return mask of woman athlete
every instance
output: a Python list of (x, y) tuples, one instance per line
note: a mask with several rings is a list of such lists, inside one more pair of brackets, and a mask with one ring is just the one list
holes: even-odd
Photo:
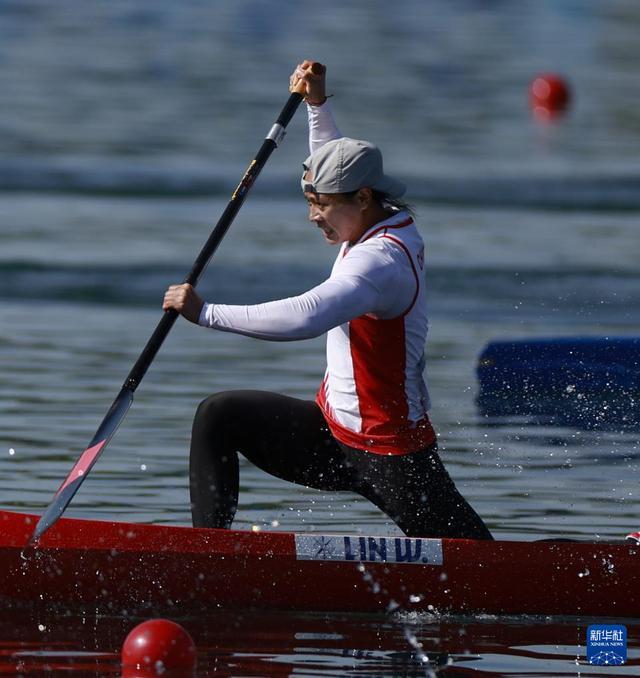
[(400, 199), (406, 187), (384, 174), (381, 152), (368, 142), (343, 137), (336, 126), (325, 93), (325, 71), (306, 60), (293, 73), (289, 84), (305, 83), (311, 154), (303, 164), (302, 188), (309, 207), (309, 217), (329, 244), (340, 246), (331, 274), (323, 283), (296, 297), (248, 306), (205, 303), (190, 285), (171, 285), (164, 296), (163, 310), (175, 309), (188, 320), (201, 326), (272, 341), (300, 340), (327, 334), (327, 369), (314, 402), (263, 391), (231, 391), (214, 394), (201, 402), (194, 419), (190, 455), (190, 493), (194, 527), (230, 528), (237, 508), (239, 487), (239, 452), (257, 467), (281, 479), (325, 491), (354, 491), (369, 500), (393, 520), (407, 536), (491, 539), (490, 531), (458, 491), (437, 454), (436, 436), (428, 416), (429, 396), (423, 377), (427, 322), (424, 279), (424, 245), (410, 211)]

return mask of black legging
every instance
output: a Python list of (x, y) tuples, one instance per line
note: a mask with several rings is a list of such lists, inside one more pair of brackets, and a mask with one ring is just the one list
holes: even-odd
[(229, 391), (210, 396), (199, 405), (193, 425), (190, 460), (190, 488), (193, 523), (195, 527), (230, 527), (237, 509), (239, 485), (238, 451), (259, 468), (281, 479), (320, 490), (356, 492), (380, 508), (408, 537), (441, 537), (491, 539), (491, 534), (474, 510), (459, 493), (438, 456), (436, 445), (418, 452), (399, 456), (383, 456), (345, 446), (332, 437), (317, 403), (261, 391)]

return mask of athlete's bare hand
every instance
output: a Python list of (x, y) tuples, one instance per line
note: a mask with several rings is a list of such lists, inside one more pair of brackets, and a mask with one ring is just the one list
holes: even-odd
[(302, 80), (305, 84), (305, 98), (310, 104), (320, 105), (326, 101), (326, 68), (321, 63), (305, 60), (298, 65), (290, 77), (290, 86), (294, 89)]
[(197, 324), (199, 320), (200, 314), (205, 301), (197, 294), (192, 285), (188, 284), (182, 284), (180, 285), (171, 285), (167, 290), (164, 296), (163, 305), (163, 310), (167, 311), (172, 309), (175, 310), (188, 320)]

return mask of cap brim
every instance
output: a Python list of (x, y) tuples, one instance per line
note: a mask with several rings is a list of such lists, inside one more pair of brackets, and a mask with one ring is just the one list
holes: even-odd
[(372, 187), (372, 188), (388, 195), (393, 198), (401, 198), (406, 192), (407, 188), (404, 183), (385, 175), (384, 174), (380, 181), (376, 182), (376, 186)]

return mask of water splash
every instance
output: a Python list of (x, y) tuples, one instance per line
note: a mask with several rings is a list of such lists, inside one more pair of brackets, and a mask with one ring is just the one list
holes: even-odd
[[(436, 678), (436, 674), (430, 663), (429, 655), (424, 651), (422, 644), (406, 622), (400, 620), (403, 630), (404, 637), (411, 648), (417, 661), (424, 670), (426, 678)], [(382, 592), (388, 599), (386, 610), (386, 614), (391, 615), (400, 610), (401, 606), (396, 600), (391, 597), (362, 562), (358, 562), (357, 568), (372, 594), (378, 595)], [(410, 596), (410, 602), (418, 602), (422, 600), (422, 596)]]

